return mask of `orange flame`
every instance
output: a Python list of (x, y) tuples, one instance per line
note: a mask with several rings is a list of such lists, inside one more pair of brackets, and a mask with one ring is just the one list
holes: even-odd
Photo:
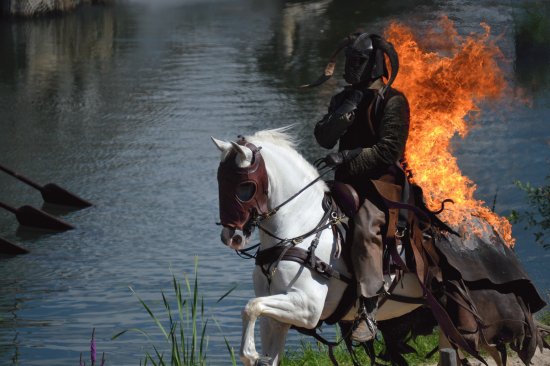
[[(509, 221), (505, 218), (497, 215), (486, 207), (485, 202), (472, 198), (477, 187), (470, 179), (462, 174), (451, 151), (451, 138), (458, 133), (462, 138), (466, 135), (476, 115), (479, 111), (478, 102), (485, 99), (496, 99), (502, 96), (507, 86), (501, 69), (496, 61), (501, 55), (499, 48), (489, 39), (490, 27), (482, 23), (485, 33), (461, 38), (450, 20), (444, 18), (441, 22), (441, 33), (432, 32), (423, 38), (439, 49), (444, 49), (445, 54), (427, 51), (421, 47), (412, 30), (406, 26), (398, 24), (391, 24), (386, 31), (386, 38), (393, 43), (399, 55), (400, 66), (399, 75), (394, 85), (406, 95), (410, 103), (411, 121), (409, 137), (406, 152), (407, 163), (413, 175), (412, 180), (423, 188), (427, 205), (431, 210), (439, 209), (442, 201), (448, 197), (456, 203), (447, 206), (440, 217), (451, 226), (464, 228), (473, 216), (482, 218), (492, 226), (509, 247), (514, 245)], [(480, 235), (478, 226), (470, 230)]]

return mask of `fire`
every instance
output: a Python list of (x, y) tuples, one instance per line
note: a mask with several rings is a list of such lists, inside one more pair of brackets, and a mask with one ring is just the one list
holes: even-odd
[[(446, 205), (446, 209), (438, 216), (451, 226), (464, 228), (473, 217), (482, 218), (492, 226), (509, 247), (514, 245), (510, 224), (506, 218), (497, 215), (485, 206), (485, 202), (473, 198), (477, 186), (467, 177), (462, 174), (451, 150), (451, 138), (457, 134), (461, 137), (465, 137), (479, 111), (478, 103), (484, 99), (495, 100), (502, 96), (507, 86), (502, 70), (497, 64), (497, 59), (501, 56), (500, 49), (489, 39), (490, 27), (482, 23), (484, 34), (462, 37), (458, 35), (451, 21), (445, 18), (441, 22), (441, 32), (424, 35), (422, 40), (445, 50), (438, 52), (428, 52), (422, 46), (409, 27), (399, 24), (391, 24), (386, 31), (386, 37), (395, 47), (399, 55), (400, 67), (399, 76), (393, 86), (405, 93), (410, 103), (411, 121), (409, 137), (406, 152), (407, 163), (412, 173), (412, 180), (423, 189), (428, 207), (434, 210), (439, 209), (442, 201), (449, 198), (456, 203)], [(478, 224), (477, 228), (470, 227), (474, 232), (480, 230)]]

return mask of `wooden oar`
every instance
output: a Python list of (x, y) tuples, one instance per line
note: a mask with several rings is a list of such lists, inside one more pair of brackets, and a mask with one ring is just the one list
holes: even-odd
[(0, 237), (0, 254), (16, 255), (29, 253), (29, 251), (28, 250), (13, 243), (4, 238)]
[(73, 226), (43, 211), (27, 205), (17, 208), (12, 207), (0, 201), (0, 207), (15, 214), (18, 221), (21, 225), (31, 227), (55, 231), (66, 231), (74, 228)]
[(40, 191), (45, 202), (55, 204), (82, 208), (92, 206), (92, 203), (76, 195), (53, 183), (49, 183), (43, 186), (35, 182), (24, 176), (19, 174), (4, 166), (0, 165), (0, 170), (1, 170), (27, 184)]

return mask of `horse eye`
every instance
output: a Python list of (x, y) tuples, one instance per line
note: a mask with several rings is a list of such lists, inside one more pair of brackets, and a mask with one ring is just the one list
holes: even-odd
[(238, 185), (236, 192), (237, 197), (240, 201), (245, 202), (251, 200), (254, 196), (256, 192), (256, 186), (254, 183), (250, 182), (245, 182)]

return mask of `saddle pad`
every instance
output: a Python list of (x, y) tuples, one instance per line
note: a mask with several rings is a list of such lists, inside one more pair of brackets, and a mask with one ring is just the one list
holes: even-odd
[(474, 234), (471, 230), (467, 232), (462, 227), (451, 227), (462, 236), (450, 234), (443, 234), (436, 238), (435, 246), (446, 259), (449, 265), (457, 271), (463, 280), (469, 282), (473, 285), (477, 285), (481, 288), (488, 285), (502, 292), (513, 292), (522, 297), (533, 313), (543, 308), (546, 304), (542, 299), (512, 249), (506, 246), (501, 238), (495, 234), (490, 225), (480, 218), (475, 218), (473, 223), (479, 230), (474, 230), (480, 234)]

